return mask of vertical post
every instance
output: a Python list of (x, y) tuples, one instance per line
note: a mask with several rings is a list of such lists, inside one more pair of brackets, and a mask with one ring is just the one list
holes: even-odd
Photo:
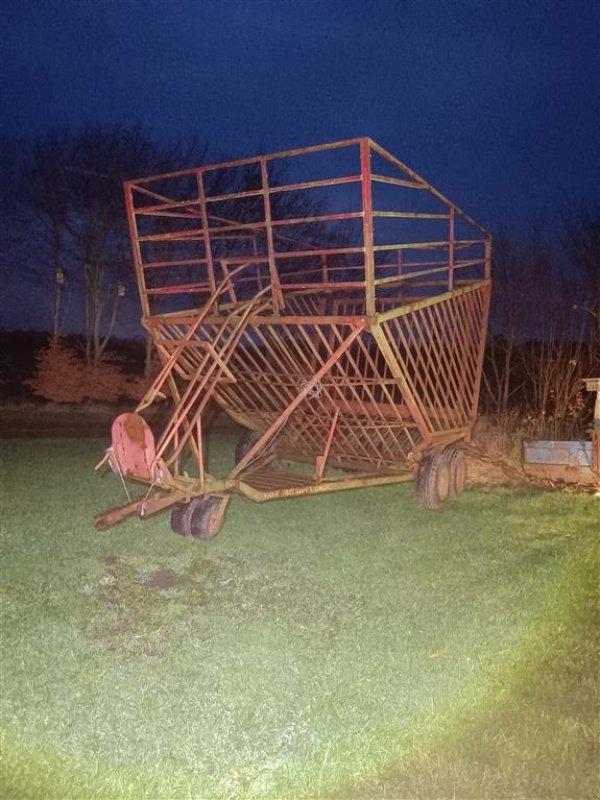
[(315, 470), (312, 476), (313, 481), (318, 482), (322, 480), (325, 467), (328, 459), (331, 446), (340, 411), (339, 408), (336, 408), (330, 427), (326, 441), (324, 451), (322, 454), (316, 456), (315, 466)]
[[(474, 387), (471, 411), (471, 416), (473, 423), (476, 419), (479, 400), (480, 388), (482, 379), (484, 355), (485, 355), (486, 333), (488, 329), (488, 323), (490, 310), (491, 288), (491, 284), (483, 285), (478, 291), (482, 292), (483, 304), (481, 326), (478, 332), (479, 338), (476, 373), (476, 378)], [(489, 255), (491, 258), (491, 244), (489, 240), (486, 241), (486, 250), (489, 245)], [(471, 429), (465, 441), (469, 442), (471, 438)]]
[(397, 271), (398, 277), (402, 277), (402, 268), (403, 264), (402, 259), (402, 251), (403, 250), (400, 249), (396, 250), (396, 258), (398, 270)]
[[(235, 290), (233, 281), (229, 279), (228, 284), (228, 292), (232, 305), (235, 306), (237, 305), (237, 296)], [(222, 259), (221, 263), (223, 274), (224, 279), (229, 276), (229, 264), (226, 259)]]
[(214, 267), (210, 237), (208, 216), (206, 208), (206, 199), (202, 172), (198, 171), (196, 175), (199, 199), (200, 212), (202, 224), (204, 247), (207, 264), (208, 280), (212, 294), (214, 295), (216, 291), (216, 281), (214, 271)]
[[(403, 272), (403, 250), (399, 248), (396, 252), (397, 276), (400, 278)], [(399, 282), (397, 286), (397, 302), (401, 303), (405, 293), (404, 289), (405, 289), (403, 282)]]
[(451, 292), (454, 288), (455, 250), (455, 206), (450, 206), (449, 223), (449, 236), (448, 259), (448, 290)]
[(485, 271), (484, 276), (487, 281), (491, 278), (491, 237), (487, 236), (485, 240)]
[(262, 188), (264, 204), (265, 227), (270, 275), (271, 280), (272, 294), (275, 314), (280, 315), (284, 304), (280, 286), (275, 256), (269, 188), (268, 177), (267, 162), (265, 157), (261, 157), (260, 162), (261, 166)]
[(203, 454), (203, 441), (202, 430), (201, 415), (199, 415), (196, 424), (197, 449), (198, 467), (200, 485), (204, 486), (205, 476)]
[(150, 310), (143, 267), (143, 262), (137, 228), (137, 224), (132, 193), (132, 184), (126, 181), (124, 188), (125, 203), (131, 243), (133, 260), (141, 303), (143, 317), (150, 317)]
[(365, 278), (365, 299), (366, 313), (369, 317), (375, 314), (375, 279), (374, 258), (373, 211), (370, 154), (370, 144), (368, 139), (364, 138), (360, 140), (361, 180), (363, 225), (363, 243)]
[(600, 378), (596, 379), (585, 379), (586, 387), (588, 391), (595, 391), (596, 393), (592, 434), (592, 469), (600, 478)]
[[(180, 462), (179, 455), (177, 455), (173, 467), (175, 474), (179, 474), (179, 470)], [(179, 429), (177, 429), (175, 433), (174, 440), (174, 447), (177, 452), (179, 445)]]
[(328, 284), (329, 280), (328, 267), (327, 254), (323, 253), (321, 255), (322, 283), (324, 284)]
[(596, 386), (596, 396), (594, 418), (594, 426), (592, 434), (593, 460), (593, 464), (594, 468), (600, 477), (600, 380)]
[(258, 291), (262, 291), (263, 287), (262, 277), (261, 266), (258, 261), (258, 249), (257, 234), (253, 232), (252, 237), (252, 252), (255, 259), (255, 263), (257, 279), (257, 283)]

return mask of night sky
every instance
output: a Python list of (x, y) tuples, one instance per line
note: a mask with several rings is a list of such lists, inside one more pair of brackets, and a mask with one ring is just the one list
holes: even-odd
[(388, 2), (384, 0), (252, 0), (185, 2), (5, 2), (0, 5), (1, 55), (1, 133), (29, 136), (57, 127), (76, 128), (95, 123), (140, 123), (156, 138), (168, 140), (193, 133), (208, 141), (215, 156), (236, 157), (366, 135), (370, 135), (493, 231), (502, 222), (525, 229), (533, 219), (550, 227), (565, 198), (592, 204), (600, 195), (599, 123), (600, 119), (600, 2)]

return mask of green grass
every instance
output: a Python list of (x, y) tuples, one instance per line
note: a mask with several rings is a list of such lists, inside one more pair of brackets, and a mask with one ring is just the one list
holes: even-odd
[[(223, 533), (213, 542), (193, 542), (170, 534), (167, 515), (128, 522), (100, 536), (93, 531), (92, 513), (123, 501), (116, 478), (91, 472), (103, 442), (47, 440), (2, 442), (2, 551), (1, 582), (3, 652), (1, 704), (3, 736), (2, 798), (97, 798), (363, 797), (593, 797), (600, 789), (593, 751), (597, 713), (597, 589), (599, 500), (590, 496), (523, 491), (470, 492), (438, 514), (418, 509), (413, 486), (389, 487), (259, 505), (236, 499), (230, 505)], [(217, 472), (229, 464), (235, 436), (223, 434), (211, 444)]]

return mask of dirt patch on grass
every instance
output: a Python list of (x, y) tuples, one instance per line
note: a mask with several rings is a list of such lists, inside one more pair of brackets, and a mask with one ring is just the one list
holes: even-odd
[[(292, 604), (298, 623), (297, 635), (302, 636), (315, 622), (315, 588), (308, 591), (305, 583), (299, 582), (292, 585), (271, 573), (268, 580), (262, 575), (248, 570), (244, 563), (232, 557), (209, 558), (199, 554), (192, 555), (187, 565), (175, 568), (170, 564), (151, 569), (142, 569), (125, 558), (108, 553), (103, 557), (104, 573), (95, 585), (87, 585), (83, 590), (90, 600), (87, 617), (82, 621), (86, 636), (95, 642), (100, 649), (126, 660), (165, 656), (179, 646), (193, 640), (209, 641), (222, 623), (244, 626), (250, 620), (281, 613), (282, 618)], [(344, 599), (336, 595), (336, 607), (332, 611), (330, 595), (326, 592), (317, 604), (323, 640), (332, 645), (341, 631), (340, 620), (344, 615), (361, 613), (362, 599), (353, 594)]]
[(165, 590), (175, 588), (179, 583), (179, 579), (176, 574), (169, 570), (158, 570), (147, 574), (145, 582), (147, 587), (151, 589)]
[(188, 566), (176, 572), (166, 567), (145, 572), (127, 560), (108, 552), (103, 559), (105, 570), (97, 585), (85, 587), (85, 593), (93, 598), (93, 606), (84, 624), (87, 635), (103, 649), (125, 658), (162, 656), (180, 641), (185, 640), (190, 634), (201, 635), (203, 620), (207, 621), (207, 637), (209, 632), (207, 609), (218, 607), (220, 611), (237, 617), (245, 614), (248, 607), (245, 595), (250, 590), (252, 581), (240, 575), (240, 566), (229, 559), (212, 559), (199, 556), (193, 558)]

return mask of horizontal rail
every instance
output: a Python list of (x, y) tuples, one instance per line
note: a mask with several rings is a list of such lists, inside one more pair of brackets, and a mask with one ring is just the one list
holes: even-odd
[(449, 247), (452, 243), (456, 247), (463, 247), (472, 246), (476, 244), (484, 244), (485, 240), (456, 240), (453, 242), (448, 240), (444, 241), (416, 242), (385, 245), (374, 245), (373, 250), (378, 252), (417, 249), (436, 249)]
[[(374, 486), (378, 486), (396, 484), (413, 480), (414, 476), (412, 472), (405, 469), (403, 472), (394, 474), (370, 474), (353, 477), (346, 476), (327, 479), (320, 482), (297, 482), (291, 485), (286, 481), (283, 473), (280, 481), (282, 485), (278, 486), (272, 472), (268, 484), (264, 482), (263, 473), (253, 473), (247, 476), (243, 476), (236, 481), (236, 487), (239, 493), (257, 502), (261, 502), (273, 499), (280, 499), (286, 497), (295, 497)], [(252, 485), (254, 480), (257, 485)]]
[(422, 190), (428, 187), (424, 184), (386, 176), (378, 174), (372, 173), (370, 178), (373, 182), (390, 184), (406, 188), (418, 189)]
[(145, 289), (148, 295), (167, 295), (171, 294), (207, 292), (211, 291), (211, 285), (207, 283), (203, 284), (191, 284), (171, 285), (163, 287)]
[(325, 179), (278, 186), (269, 187), (269, 193), (274, 194), (283, 192), (325, 187), (344, 184), (361, 182), (361, 174), (335, 178)]
[(313, 291), (318, 289), (323, 290), (330, 288), (335, 288), (336, 290), (348, 288), (365, 288), (365, 281), (334, 281), (336, 282), (322, 283), (295, 283), (291, 284), (285, 283), (281, 283), (281, 289), (290, 290), (301, 290), (312, 289)]
[(179, 231), (156, 234), (152, 234), (144, 236), (137, 236), (137, 242), (162, 241), (182, 241), (191, 240), (195, 238), (202, 239), (204, 235), (204, 229), (193, 229), (191, 230)]
[(143, 186), (147, 183), (194, 174), (201, 172), (214, 171), (226, 168), (233, 168), (275, 160), (300, 155), (306, 155), (318, 152), (323, 152), (335, 149), (344, 149), (361, 143), (362, 138), (356, 138), (303, 148), (298, 148), (286, 151), (280, 151), (265, 155), (255, 156), (191, 168), (126, 181), (125, 185), (133, 187), (137, 185)]
[[(438, 265), (438, 266), (411, 272), (404, 272), (394, 275), (376, 279), (374, 282), (376, 286), (388, 284), (396, 282), (402, 282), (409, 281), (413, 278), (417, 277), (421, 277), (451, 270), (458, 270), (477, 265), (483, 267), (485, 263), (484, 259), (463, 262), (455, 262), (451, 267), (447, 263)], [(388, 269), (394, 265), (387, 265)]]
[[(309, 189), (326, 187), (359, 182), (361, 178), (360, 174), (342, 177), (308, 181), (298, 183), (277, 185), (269, 187), (267, 191), (270, 195), (275, 194)], [(211, 203), (264, 195), (264, 189), (253, 189), (232, 193), (227, 193), (219, 195), (207, 195), (205, 199), (206, 203)]]
[(418, 309), (422, 309), (432, 305), (450, 300), (471, 292), (477, 291), (486, 286), (491, 285), (488, 280), (482, 280), (461, 288), (451, 290), (417, 302), (410, 303), (399, 308), (377, 314), (377, 323), (382, 323), (413, 312)]
[(199, 198), (193, 198), (195, 199), (178, 201), (172, 200), (168, 202), (164, 202), (157, 205), (152, 206), (138, 207), (134, 209), (134, 214), (145, 214), (163, 210), (167, 211), (179, 208), (189, 208), (193, 206), (199, 206), (200, 202)]
[(256, 222), (234, 222), (224, 226), (214, 226), (207, 229), (202, 228), (187, 230), (183, 230), (137, 237), (139, 242), (150, 241), (190, 240), (203, 237), (207, 230), (210, 235), (238, 230), (258, 230), (289, 225), (338, 221), (345, 219), (358, 219), (363, 217), (365, 213), (361, 212), (350, 212), (299, 218), (286, 218), (274, 219), (268, 224), (263, 220)]
[(410, 273), (404, 273), (399, 275), (389, 276), (382, 278), (375, 279), (374, 284), (375, 286), (379, 286), (394, 283), (406, 282), (415, 277), (420, 277), (449, 271), (448, 263), (444, 265), (436, 268), (429, 268), (425, 270), (421, 270)]
[(174, 261), (169, 261), (147, 262), (140, 265), (143, 269), (148, 269), (181, 266), (205, 265), (208, 263), (208, 259), (204, 258), (195, 258), (193, 259), (178, 259)]
[(446, 214), (432, 213), (408, 212), (378, 211), (374, 210), (372, 213), (372, 217), (385, 218), (427, 219), (450, 220), (450, 215)]
[(157, 211), (148, 210), (143, 212), (137, 210), (133, 213), (142, 213), (146, 216), (165, 218), (192, 219), (197, 220), (201, 219), (201, 214), (192, 212), (191, 210), (178, 212), (176, 211), (165, 210)]
[(270, 224), (274, 227), (278, 227), (288, 225), (336, 221), (347, 219), (362, 219), (365, 213), (361, 212), (347, 212), (343, 213), (296, 218), (285, 218), (273, 219)]

